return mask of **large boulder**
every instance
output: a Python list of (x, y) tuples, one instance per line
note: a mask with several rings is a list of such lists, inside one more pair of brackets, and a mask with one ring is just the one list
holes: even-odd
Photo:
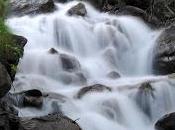
[(55, 8), (54, 1), (52, 0), (11, 0), (10, 2), (11, 14), (19, 15), (19, 16), (27, 14), (45, 13), (52, 12)]
[(1, 98), (6, 95), (6, 94), (11, 88), (11, 80), (8, 73), (3, 65), (0, 63), (0, 98)]
[(52, 114), (46, 115), (48, 116), (38, 117), (29, 117), (31, 118), (23, 117), (18, 117), (18, 113), (11, 107), (9, 105), (8, 107), (6, 102), (1, 102), (0, 100), (0, 129), (3, 130), (81, 130), (81, 129), (77, 123), (69, 118), (59, 113)]
[(122, 0), (124, 1), (126, 5), (128, 5), (140, 8), (140, 9), (144, 9), (144, 10), (148, 9), (150, 5), (152, 0)]
[(3, 48), (1, 45), (0, 51), (1, 49), (0, 54), (0, 62), (4, 65), (12, 80), (13, 80), (16, 72), (17, 67), (19, 60), (23, 55), (24, 47), (26, 45), (27, 41), (27, 39), (21, 36), (16, 35), (12, 34), (9, 37), (10, 41), (11, 42), (6, 45), (8, 46)]
[(85, 95), (89, 93), (96, 92), (98, 92), (109, 91), (109, 92), (113, 90), (111, 88), (104, 85), (99, 84), (95, 84), (95, 85), (85, 87), (79, 90), (79, 91), (76, 96), (76, 98), (80, 99), (81, 98)]
[(139, 0), (95, 0), (97, 1), (91, 0), (85, 0), (83, 1), (87, 1), (89, 2), (96, 7), (99, 8), (104, 11), (108, 11), (112, 9), (118, 9), (125, 6), (132, 6), (137, 7), (144, 10), (148, 9), (151, 3), (151, 0), (141, 0), (143, 1)]
[(165, 22), (165, 24), (169, 21), (175, 18), (175, 1), (173, 0), (167, 0), (169, 1), (165, 0), (154, 0), (154, 2), (152, 10), (152, 14), (162, 21), (164, 25)]
[(86, 16), (87, 15), (87, 11), (85, 5), (82, 3), (78, 3), (78, 4), (74, 6), (70, 9), (69, 9), (67, 13), (68, 13), (68, 15), (72, 16), (73, 15), (82, 16)]
[(173, 25), (164, 30), (158, 38), (157, 42), (158, 42), (156, 46), (155, 47), (154, 51), (155, 55), (153, 61), (153, 67), (154, 73), (159, 74), (168, 74), (175, 73), (175, 25)]
[(81, 129), (78, 124), (74, 121), (65, 116), (58, 114), (52, 114), (42, 117), (38, 117), (30, 119), (26, 119), (24, 118), (20, 120), (20, 126), (19, 130), (81, 130)]
[(168, 114), (162, 117), (161, 119), (156, 122), (155, 126), (156, 130), (175, 130), (175, 113), (171, 113), (169, 114)]
[(120, 8), (116, 11), (112, 13), (115, 13), (117, 15), (127, 15), (136, 17), (140, 18), (151, 26), (154, 27), (159, 27), (160, 25), (160, 21), (154, 16), (151, 17), (150, 14), (149, 14), (144, 10), (137, 7), (131, 6), (124, 6)]
[(19, 126), (19, 118), (17, 116), (18, 113), (16, 111), (13, 107), (8, 105), (7, 103), (8, 102), (0, 101), (0, 129), (3, 130), (18, 130)]

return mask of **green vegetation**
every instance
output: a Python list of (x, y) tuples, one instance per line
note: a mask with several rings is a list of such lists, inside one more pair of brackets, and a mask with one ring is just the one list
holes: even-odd
[(0, 17), (3, 18), (4, 18), (7, 10), (8, 0), (0, 0)]
[(17, 67), (19, 57), (21, 57), (23, 53), (23, 52), (20, 46), (16, 44), (16, 41), (14, 37), (10, 32), (8, 28), (5, 24), (5, 17), (7, 5), (8, 1), (6, 0), (0, 0), (0, 62), (3, 63), (6, 67), (10, 75), (13, 76), (16, 72), (16, 65)]

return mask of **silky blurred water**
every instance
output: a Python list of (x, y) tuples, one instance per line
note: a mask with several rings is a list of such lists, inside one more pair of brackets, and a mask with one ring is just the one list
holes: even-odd
[[(104, 13), (100, 13), (88, 4), (84, 3), (87, 10), (87, 16), (83, 17), (77, 16), (69, 16), (66, 11), (78, 3), (74, 1), (69, 3), (61, 4), (57, 3), (58, 10), (49, 14), (42, 14), (34, 16), (13, 17), (8, 19), (7, 22), (12, 31), (27, 38), (28, 42), (25, 48), (24, 55), (18, 66), (18, 72), (14, 82), (15, 92), (32, 89), (38, 89), (44, 92), (54, 92), (62, 95), (67, 99), (63, 104), (56, 100), (61, 107), (64, 114), (77, 121), (83, 130), (154, 130), (153, 125), (155, 121), (165, 114), (174, 110), (175, 106), (173, 101), (174, 97), (174, 82), (165, 76), (154, 76), (152, 73), (152, 65), (153, 49), (156, 44), (156, 40), (161, 31), (154, 31), (150, 28), (141, 20), (137, 18), (129, 16), (115, 16)], [(75, 98), (78, 91), (85, 86), (92, 85), (97, 83), (112, 87), (112, 92), (103, 92), (99, 93), (95, 92), (84, 95), (80, 100)], [(53, 111), (52, 103), (45, 103), (41, 110), (30, 108), (19, 108), (20, 116), (41, 116)], [(139, 95), (139, 85), (144, 82), (150, 82), (154, 89), (153, 94), (148, 93)], [(76, 69), (69, 71), (65, 69), (61, 60), (61, 55), (65, 55), (71, 59), (75, 65)], [(114, 79), (108, 76), (109, 72), (114, 72), (122, 77)], [(149, 109), (149, 115), (143, 111)], [(58, 51), (51, 55), (51, 50)]]

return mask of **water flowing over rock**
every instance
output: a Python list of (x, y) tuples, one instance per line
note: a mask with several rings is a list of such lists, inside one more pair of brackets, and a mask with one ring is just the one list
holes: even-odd
[(114, 71), (110, 72), (109, 72), (107, 76), (110, 78), (115, 79), (122, 77), (120, 75), (120, 74)]
[(50, 50), (49, 48), (49, 53), (52, 54), (58, 54), (58, 51), (56, 49), (52, 48)]
[(145, 113), (147, 115), (151, 118), (152, 118), (151, 107), (150, 108), (151, 104), (149, 104), (152, 100), (153, 99), (155, 98), (154, 92), (154, 88), (152, 87), (151, 83), (144, 83), (142, 84), (141, 84), (138, 91), (136, 96), (136, 100), (138, 104)]
[(105, 86), (103, 85), (98, 84), (94, 85), (82, 88), (77, 94), (77, 98), (81, 98), (86, 94), (92, 92), (99, 92), (108, 91), (112, 91), (110, 87)]
[(81, 67), (80, 66), (79, 60), (78, 62), (77, 59), (74, 57), (64, 54), (60, 54), (60, 58), (62, 66), (64, 70), (69, 72), (76, 71), (80, 70)]
[(160, 74), (170, 74), (175, 72), (175, 34), (174, 36), (175, 30), (175, 26), (173, 26), (175, 25), (171, 26), (164, 30), (158, 38), (158, 43), (155, 48), (155, 53), (154, 64), (153, 62), (154, 66), (154, 69), (155, 73)]
[[(156, 120), (166, 113), (169, 113), (175, 110), (175, 87), (174, 89), (175, 82), (173, 78), (169, 76), (157, 76), (153, 75), (152, 66), (155, 52), (154, 48), (157, 44), (157, 38), (160, 36), (161, 30), (154, 30), (142, 20), (138, 18), (125, 15), (117, 15), (100, 12), (95, 9), (89, 4), (83, 1), (71, 1), (67, 3), (55, 3), (57, 10), (48, 14), (40, 14), (32, 16), (14, 17), (7, 19), (7, 24), (13, 32), (24, 36), (28, 39), (28, 43), (25, 47), (24, 55), (18, 66), (18, 72), (13, 83), (15, 89), (11, 89), (10, 93), (6, 97), (7, 102), (13, 104), (18, 111), (20, 127), (22, 129), (35, 129), (39, 130), (48, 129), (71, 129), (76, 130), (81, 128), (84, 130), (154, 130), (153, 125)], [(112, 1), (108, 0), (109, 8), (113, 4), (117, 5), (120, 1), (125, 7), (125, 3), (119, 0)], [(19, 103), (24, 101), (24, 97), (27, 97), (27, 105), (20, 106)], [(71, 17), (68, 13), (73, 8), (77, 9)], [(137, 4), (141, 9), (146, 7), (148, 3), (142, 4)], [(103, 5), (105, 1), (93, 1), (94, 3), (99, 2)], [(54, 115), (47, 115), (50, 113), (58, 113)], [(30, 103), (34, 102), (38, 103), (39, 100), (39, 105)], [(72, 119), (65, 119), (63, 115)], [(31, 117), (29, 120), (24, 117)], [(79, 9), (75, 6), (83, 7)], [(130, 4), (134, 5), (136, 4), (131, 2)], [(137, 0), (132, 1), (137, 2)]]

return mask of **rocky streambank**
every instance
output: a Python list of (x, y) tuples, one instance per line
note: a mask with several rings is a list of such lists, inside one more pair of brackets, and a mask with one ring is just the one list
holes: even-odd
[[(46, 130), (51, 129), (55, 130), (59, 129), (64, 130), (81, 130), (81, 129), (78, 124), (74, 121), (63, 115), (61, 111), (57, 111), (60, 109), (57, 105), (54, 105), (54, 101), (50, 101), (54, 99), (61, 102), (64, 102), (64, 97), (57, 95), (59, 96), (52, 96), (52, 94), (42, 94), (40, 91), (36, 90), (31, 90), (14, 94), (11, 94), (9, 91), (13, 85), (12, 86), (12, 82), (14, 78), (14, 72), (12, 75), (11, 72), (12, 71), (9, 67), (13, 62), (13, 65), (17, 65), (19, 60), (22, 56), (21, 54), (17, 57), (10, 53), (13, 50), (9, 51), (9, 58), (5, 56), (6, 57), (2, 57), (0, 64), (0, 129), (3, 130)], [(33, 107), (39, 109), (42, 107), (43, 101), (46, 97), (49, 101), (47, 102), (53, 102), (53, 106), (54, 110), (49, 114), (41, 117), (19, 117), (18, 111), (16, 107), (20, 108), (29, 107)], [(27, 41), (24, 37), (13, 35), (15, 41), (11, 41), (16, 45), (20, 45), (18, 49), (21, 49), (22, 54), (23, 52), (23, 48)]]

